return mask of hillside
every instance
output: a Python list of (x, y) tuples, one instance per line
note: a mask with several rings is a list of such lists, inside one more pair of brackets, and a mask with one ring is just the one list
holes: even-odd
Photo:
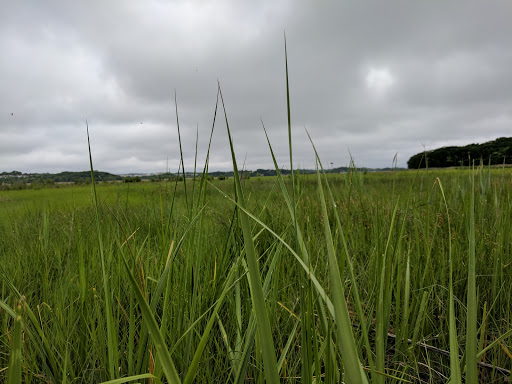
[[(7, 187), (15, 185), (20, 186), (34, 183), (38, 185), (51, 185), (57, 183), (89, 183), (91, 179), (91, 175), (90, 171), (74, 172), (67, 171), (54, 174), (48, 173), (24, 173), (17, 171), (0, 172), (0, 184)], [(131, 182), (145, 180), (152, 180), (156, 181), (168, 179), (174, 180), (182, 174), (171, 173), (131, 174), (118, 175), (100, 171), (95, 171), (95, 176), (97, 181), (120, 181)], [(257, 169), (256, 171), (246, 170), (242, 172), (245, 177), (268, 176), (276, 176), (276, 169)], [(233, 177), (233, 171), (215, 171), (208, 174), (212, 177)], [(339, 168), (325, 169), (326, 173), (344, 173), (350, 171), (350, 167), (337, 167)], [(371, 172), (392, 170), (392, 168), (357, 168), (357, 171), (364, 171)], [(297, 171), (302, 174), (312, 174), (317, 171), (309, 169), (301, 169)], [(290, 169), (281, 169), (282, 175), (290, 175)], [(194, 173), (186, 172), (186, 177), (190, 178), (194, 177)]]
[(431, 151), (422, 152), (412, 156), (408, 161), (408, 168), (412, 169), (425, 168), (428, 164), (428, 167), (448, 167), (468, 165), (472, 164), (473, 160), (479, 162), (481, 158), (485, 164), (491, 163), (491, 165), (502, 164), (508, 164), (512, 163), (512, 137), (502, 137), (495, 140), (480, 144), (471, 144), (464, 146), (452, 146), (439, 148)]
[[(50, 184), (62, 182), (89, 182), (91, 179), (91, 171), (73, 172), (66, 171), (54, 174), (46, 173), (24, 173), (17, 171), (13, 171), (11, 172), (4, 172), (0, 173), (0, 183), (12, 184), (15, 183), (33, 183)], [(109, 181), (122, 180), (122, 176), (115, 175), (107, 172), (95, 171), (96, 178), (101, 181)]]

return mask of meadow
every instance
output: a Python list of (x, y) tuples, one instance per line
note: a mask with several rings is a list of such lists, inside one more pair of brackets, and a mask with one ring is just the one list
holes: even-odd
[[(2, 277), (0, 354), (2, 382), (17, 368), (22, 382), (98, 382), (129, 377), (130, 382), (269, 382), (267, 364), (272, 364), (279, 382), (351, 382), (346, 349), (353, 348), (357, 375), (372, 382), (446, 382), (453, 374), (450, 342), (456, 346), (456, 362), (462, 378), (466, 375), (470, 337), (476, 344), (476, 363), (478, 381), (502, 383), (510, 367), (510, 342), (512, 315), (511, 261), (512, 172), (482, 167), (472, 170), (435, 170), (380, 173), (305, 176), (287, 177), (249, 178), (239, 185), (244, 196), (243, 206), (233, 179), (208, 181), (200, 176), (178, 183), (98, 184), (98, 219), (92, 186), (2, 192), (0, 252)], [(265, 340), (260, 324), (266, 320), (270, 339)], [(469, 323), (472, 309), (476, 317), (473, 331)], [(475, 302), (471, 300), (471, 279), (475, 285)], [(250, 269), (250, 253), (254, 258), (257, 271)], [(253, 298), (259, 287), (262, 301)], [(296, 198), (291, 210), (286, 201)]]
[[(91, 186), (19, 191), (0, 191), (0, 380), (10, 383), (121, 383), (128, 382), (163, 383), (323, 383), (501, 383), (510, 378), (512, 322), (512, 170), (480, 166), (467, 169), (361, 173), (355, 168), (344, 174), (325, 175), (317, 155), (318, 174), (281, 176), (269, 142), (270, 155), (279, 174), (275, 177), (240, 179), (228, 119), (224, 111), (235, 177), (211, 181), (208, 175), (208, 152), (202, 172), (181, 181), (127, 185), (92, 182)], [(288, 101), (288, 120), (290, 169), (294, 169)]]

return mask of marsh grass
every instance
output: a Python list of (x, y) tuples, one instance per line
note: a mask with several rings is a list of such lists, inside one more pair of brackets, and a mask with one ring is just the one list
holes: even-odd
[[(280, 380), (294, 382), (306, 377), (336, 382), (347, 374), (339, 340), (340, 332), (332, 299), (333, 281), (329, 252), (335, 253), (358, 359), (374, 382), (426, 381), (443, 382), (449, 376), (458, 383), (456, 366), (461, 366), (461, 379), (466, 375), (467, 345), (469, 250), (472, 188), (471, 171), (436, 171), (443, 188), (427, 173), (366, 174), (360, 191), (356, 191), (355, 174), (321, 176), (326, 211), (319, 197), (318, 176), (299, 176), (297, 228), (281, 192), (292, 188), (289, 178), (250, 178), (242, 187), (251, 198), (241, 207), (232, 184), (225, 181), (206, 182), (195, 190), (195, 212), (186, 209), (183, 186), (172, 183), (146, 186), (143, 205), (109, 201), (110, 210), (100, 203), (98, 212), (109, 282), (113, 327), (116, 333), (119, 370), (114, 378), (109, 374), (108, 338), (101, 262), (94, 206), (81, 205), (69, 210), (50, 206), (41, 211), (19, 209), (2, 227), (1, 248), (2, 260), (1, 365), (7, 368), (0, 372), (7, 379), (13, 356), (18, 302), (24, 298), (21, 314), (21, 371), (25, 382), (52, 381), (98, 382), (148, 373), (164, 380), (165, 352), (159, 352), (149, 327), (156, 324), (181, 382), (191, 373), (197, 382), (264, 380), (265, 364), (250, 287), (245, 240), (239, 221), (240, 212), (246, 212), (261, 275), (261, 286)], [(477, 182), (474, 189), (476, 321), (477, 360), (509, 370), (511, 306), (510, 260), (511, 175), (491, 171), (489, 192), (481, 193)], [(477, 368), (477, 381), (502, 382), (502, 374), (487, 368)], [(450, 358), (412, 343), (417, 341), (452, 353)], [(111, 198), (109, 191), (98, 189), (99, 201)], [(432, 187), (427, 193), (419, 187), (428, 178)], [(400, 198), (392, 201), (392, 178)], [(377, 358), (384, 360), (384, 373), (377, 369)], [(327, 246), (326, 228), (330, 229), (332, 246)], [(142, 190), (133, 188), (128, 194), (142, 194)], [(378, 342), (384, 353), (376, 357)], [(125, 236), (112, 212), (124, 226)], [(397, 336), (394, 340), (386, 336), (388, 332)], [(140, 287), (137, 272), (145, 283)]]

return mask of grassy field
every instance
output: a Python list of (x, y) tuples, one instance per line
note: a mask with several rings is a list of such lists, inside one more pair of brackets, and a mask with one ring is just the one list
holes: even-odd
[[(13, 216), (22, 215), (43, 209), (54, 211), (56, 210), (69, 211), (76, 209), (80, 209), (89, 206), (93, 203), (93, 198), (92, 189), (90, 185), (77, 186), (69, 184), (55, 187), (36, 189), (32, 189), (1, 191), (0, 204), (0, 220), (11, 219)], [(164, 184), (157, 186), (153, 183), (134, 184), (112, 183), (101, 183), (97, 185), (98, 192), (108, 205), (115, 201), (118, 204), (122, 202), (127, 206), (144, 204), (146, 201), (148, 194), (154, 195), (154, 190), (166, 186)]]
[(0, 255), (1, 287), (0, 380), (31, 382), (98, 382), (130, 377), (131, 382), (391, 382), (455, 382), (474, 373), (481, 382), (503, 382), (506, 372), (511, 367), (512, 299), (512, 237), (512, 171), (482, 168), (473, 170), (432, 171), (303, 176), (292, 178), (251, 178), (236, 186), (232, 179), (207, 183), (203, 178), (178, 183), (98, 184), (98, 217), (92, 186), (0, 192)]

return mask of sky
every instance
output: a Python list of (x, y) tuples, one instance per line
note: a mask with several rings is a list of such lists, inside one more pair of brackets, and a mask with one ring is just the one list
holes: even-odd
[[(388, 168), (397, 154), (398, 166), (405, 167), (411, 155), (443, 146), (477, 143), (512, 135), (512, 4), (509, 0), (471, 1), (305, 1), (299, 0), (221, 1), (76, 1), (1, 0), (0, 26), (0, 171), (45, 172), (80, 171), (89, 169), (86, 122), (89, 127), (94, 169), (116, 173), (177, 172), (180, 160), (175, 101), (176, 96), (185, 170), (192, 171), (197, 157), (197, 168), (203, 169), (220, 85), (239, 166), (250, 170), (274, 168), (263, 126), (266, 130), (280, 166), (289, 169), (284, 36), (286, 32), (294, 167), (315, 168), (315, 159), (307, 128), (325, 167), (349, 166), (351, 155), (357, 167)], [(210, 151), (209, 170), (232, 170), (224, 112), (219, 108)]]

